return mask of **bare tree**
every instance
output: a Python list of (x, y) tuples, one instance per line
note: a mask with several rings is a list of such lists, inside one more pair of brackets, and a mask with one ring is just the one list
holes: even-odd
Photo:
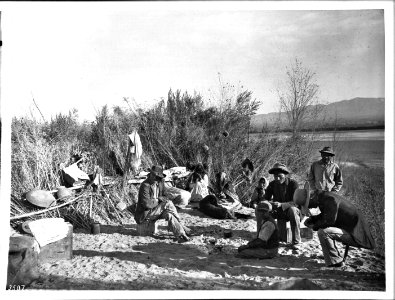
[(285, 111), (288, 123), (294, 136), (298, 134), (303, 123), (308, 120), (314, 121), (317, 117), (319, 113), (319, 107), (313, 105), (318, 104), (317, 100), (317, 96), (319, 89), (319, 87), (315, 80), (315, 76), (316, 74), (309, 69), (303, 67), (302, 63), (296, 58), (294, 64), (287, 68), (285, 86), (283, 90), (277, 90), (280, 101), (281, 110)]

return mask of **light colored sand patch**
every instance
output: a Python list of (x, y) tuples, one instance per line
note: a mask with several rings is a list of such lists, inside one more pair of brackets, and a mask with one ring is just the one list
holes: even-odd
[[(273, 284), (293, 278), (306, 278), (325, 289), (366, 290), (385, 290), (384, 259), (376, 257), (372, 252), (362, 249), (350, 248), (347, 266), (337, 270), (325, 269), (321, 248), (316, 234), (313, 235), (313, 240), (303, 243), (298, 251), (281, 246), (277, 258), (266, 260), (244, 259), (236, 258), (237, 248), (255, 236), (255, 220), (217, 220), (208, 218), (196, 210), (182, 210), (180, 214), (184, 223), (196, 233), (188, 243), (178, 244), (167, 231), (165, 222), (160, 222), (159, 237), (144, 237), (136, 236), (135, 224), (129, 221), (125, 226), (103, 226), (104, 233), (93, 235), (87, 232), (75, 231), (73, 242), (73, 260), (42, 264), (40, 268), (42, 279), (32, 285), (30, 289), (106, 289), (129, 290), (155, 289), (178, 290), (264, 289), (270, 288), (269, 284)], [(223, 229), (231, 229), (233, 234), (231, 238), (224, 239)]]

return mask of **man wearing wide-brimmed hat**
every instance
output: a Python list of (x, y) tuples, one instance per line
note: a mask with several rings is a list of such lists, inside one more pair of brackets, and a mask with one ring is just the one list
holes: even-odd
[(278, 252), (279, 242), (278, 229), (275, 221), (270, 214), (272, 210), (272, 205), (267, 201), (261, 201), (257, 206), (255, 210), (256, 219), (257, 223), (257, 233), (256, 238), (250, 241), (245, 245), (243, 245), (238, 248), (239, 253), (235, 256), (242, 258), (258, 258), (262, 259), (267, 258), (272, 258), (276, 256)]
[(294, 180), (288, 177), (290, 172), (284, 164), (280, 163), (275, 163), (273, 167), (269, 170), (269, 174), (273, 174), (274, 180), (270, 182), (266, 190), (265, 197), (266, 200), (272, 201), (273, 209), (272, 216), (276, 219), (282, 219), (290, 222), (292, 235), (292, 246), (294, 247), (301, 242), (300, 231), (300, 221), (302, 217), (301, 211), (295, 205), (293, 201), (294, 192), (298, 189), (298, 183)]
[(307, 218), (304, 224), (308, 227), (312, 228), (314, 231), (318, 231), (318, 235), (324, 256), (326, 266), (331, 267), (339, 267), (343, 266), (345, 258), (341, 256), (339, 251), (336, 245), (336, 241), (341, 242), (346, 245), (359, 248), (374, 249), (375, 243), (367, 224), (362, 213), (349, 201), (337, 193), (325, 191), (317, 191), (312, 198), (308, 197), (295, 199), (295, 203), (305, 208), (319, 208), (320, 214)]
[(140, 186), (138, 197), (138, 201), (134, 218), (137, 224), (140, 224), (144, 222), (155, 222), (159, 219), (165, 219), (168, 223), (169, 228), (178, 239), (179, 242), (184, 242), (190, 240), (185, 231), (186, 227), (181, 224), (181, 220), (173, 203), (164, 197), (164, 184), (163, 179), (165, 175), (161, 166), (153, 166), (151, 169), (147, 179)]
[(331, 147), (327, 146), (318, 152), (322, 153), (321, 154), (321, 160), (312, 163), (309, 172), (308, 179), (310, 187), (313, 192), (317, 191), (322, 190), (326, 191), (339, 192), (343, 184), (342, 174), (340, 169), (338, 165), (332, 160), (335, 154)]

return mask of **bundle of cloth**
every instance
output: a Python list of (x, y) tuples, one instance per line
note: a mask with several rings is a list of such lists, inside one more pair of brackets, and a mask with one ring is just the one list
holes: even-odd
[(236, 193), (234, 186), (227, 176), (226, 172), (220, 172), (216, 174), (216, 183), (213, 190), (213, 193), (206, 196), (200, 200), (199, 205), (199, 209), (205, 214), (214, 218), (223, 219), (228, 219), (226, 218), (235, 219), (236, 217), (235, 212), (243, 207)]

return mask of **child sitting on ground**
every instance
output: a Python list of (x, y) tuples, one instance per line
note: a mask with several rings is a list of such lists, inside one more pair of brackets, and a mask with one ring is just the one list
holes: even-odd
[(278, 252), (279, 243), (278, 230), (275, 220), (271, 217), (270, 212), (272, 208), (271, 204), (267, 201), (263, 201), (258, 204), (255, 210), (256, 215), (257, 227), (257, 233), (256, 238), (252, 240), (245, 245), (240, 246), (238, 249), (239, 254), (236, 254), (236, 257), (243, 258), (257, 258), (261, 259), (272, 258), (276, 256)]

